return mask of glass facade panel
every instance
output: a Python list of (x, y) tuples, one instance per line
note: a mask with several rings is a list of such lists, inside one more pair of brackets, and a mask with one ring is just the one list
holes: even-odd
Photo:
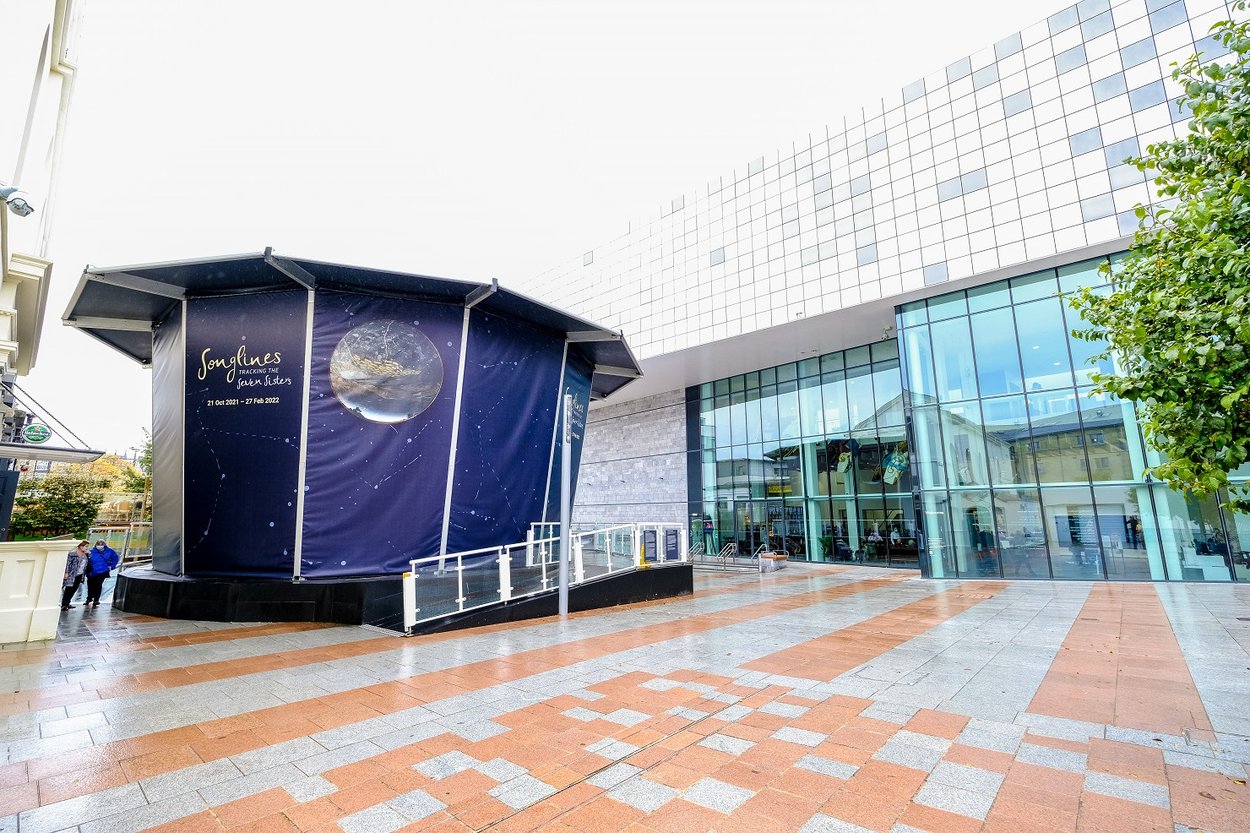
[(1028, 424), (1028, 418), (1024, 396), (1011, 396), (982, 400), (983, 420), (990, 482), (997, 487), (1019, 484), (1031, 484), (1037, 482)]
[(976, 373), (967, 316), (931, 323), (930, 330), (933, 342), (933, 356), (935, 371), (936, 392), (940, 401), (959, 401), (977, 396)]
[(1147, 455), (1132, 405), (1091, 391), (1090, 373), (1111, 371), (1109, 364), (1085, 364), (1102, 346), (1071, 338), (1069, 331), (1081, 325), (1062, 294), (1100, 282), (1099, 261), (1089, 261), (909, 304), (897, 314), (898, 338), (700, 385), (697, 449), (692, 449), (690, 507), (710, 552), (732, 544), (745, 554), (768, 548), (805, 560), (915, 567), (934, 578), (1250, 581), (1250, 518), (1226, 510), (1227, 494), (1198, 500), (1146, 480)]
[(1068, 389), (1035, 394), (1027, 397), (1031, 428), (1031, 449), (1034, 453), (1039, 481), (1043, 483), (1088, 483), (1088, 463), (1085, 452), (1085, 438), (1081, 430), (1076, 390)]
[(1025, 389), (1030, 391), (1073, 386), (1072, 367), (1067, 348), (1069, 337), (1059, 298), (1048, 298), (1043, 300), (1016, 305), (1015, 312), (1020, 353), (1024, 374)]
[(970, 315), (980, 396), (1023, 392), (1021, 369), (1012, 311), (1008, 309), (999, 309)]
[(1050, 573), (1045, 536), (1043, 532), (1041, 506), (1037, 490), (1032, 488), (1022, 489), (995, 489), (994, 494), (994, 508), (1000, 555), (1004, 577), (1045, 579), (1050, 578)]

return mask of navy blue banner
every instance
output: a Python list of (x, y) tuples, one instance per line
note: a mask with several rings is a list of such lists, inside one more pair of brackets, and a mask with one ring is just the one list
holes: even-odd
[(408, 570), (409, 559), (439, 554), (463, 311), (463, 307), (341, 293), (317, 292), (314, 317), (301, 575), (310, 578), (395, 574)]
[[(572, 492), (575, 497), (577, 480), (590, 401), (593, 365), (571, 349), (565, 363), (559, 407), (563, 409), (563, 395), (571, 393), (573, 397), (571, 463)], [(550, 485), (548, 491), (545, 520), (549, 522), (559, 522), (560, 514), (561, 460), (563, 440), (563, 431), (557, 431), (550, 468)]]
[(306, 293), (294, 291), (253, 295), (192, 299), (187, 302), (185, 369), (185, 442), (183, 532), (184, 570), (187, 575), (223, 575), (289, 578), (293, 567), (305, 335)]
[(564, 336), (475, 310), (471, 318), (448, 544), (448, 553), (523, 541), (530, 524), (541, 521), (556, 403), (564, 345)]

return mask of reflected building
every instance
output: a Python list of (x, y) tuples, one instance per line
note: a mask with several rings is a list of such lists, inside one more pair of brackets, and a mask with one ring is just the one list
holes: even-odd
[(1092, 373), (1113, 371), (1098, 345), (1072, 336), (1083, 324), (1065, 301), (1073, 289), (1101, 285), (1131, 242), (1136, 204), (1154, 199), (1148, 182), (1123, 160), (1186, 130), (1188, 114), (1177, 107), (1169, 66), (1197, 51), (1217, 59), (1225, 50), (1206, 33), (1229, 9), (1214, 0), (1085, 0), (931, 74), (846, 119), (661, 206), (655, 218), (535, 279), (530, 289), (623, 330), (641, 354), (644, 375), (619, 404), (591, 410), (575, 519), (589, 523), (635, 520), (683, 521), (706, 551), (785, 551), (792, 559), (917, 567), (929, 576), (1131, 580), (1250, 580), (1250, 523), (1224, 509), (1225, 494), (1201, 500), (1169, 491), (1143, 476), (1151, 462), (1132, 405), (1092, 392)]

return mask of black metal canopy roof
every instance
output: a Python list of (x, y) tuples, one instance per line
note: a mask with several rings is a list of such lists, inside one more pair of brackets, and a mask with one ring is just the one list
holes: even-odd
[(593, 363), (592, 396), (605, 398), (642, 374), (638, 363), (621, 334), (497, 285), (395, 272), (282, 256), (267, 248), (264, 253), (113, 268), (86, 267), (62, 320), (145, 365), (152, 360), (152, 328), (184, 299), (300, 288), (349, 291), (454, 304), (471, 304), (489, 313), (520, 320), (565, 335), (572, 349)]

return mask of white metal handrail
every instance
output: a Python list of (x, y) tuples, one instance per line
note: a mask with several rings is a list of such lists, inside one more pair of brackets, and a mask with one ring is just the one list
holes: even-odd
[[(420, 622), (555, 590), (561, 553), (558, 525), (534, 524), (523, 542), (413, 559), (403, 578), (404, 604), (404, 627), (407, 632)], [(634, 523), (570, 533), (570, 587), (602, 576), (690, 560), (684, 528), (681, 524)], [(540, 529), (549, 534), (538, 538), (535, 533)]]

